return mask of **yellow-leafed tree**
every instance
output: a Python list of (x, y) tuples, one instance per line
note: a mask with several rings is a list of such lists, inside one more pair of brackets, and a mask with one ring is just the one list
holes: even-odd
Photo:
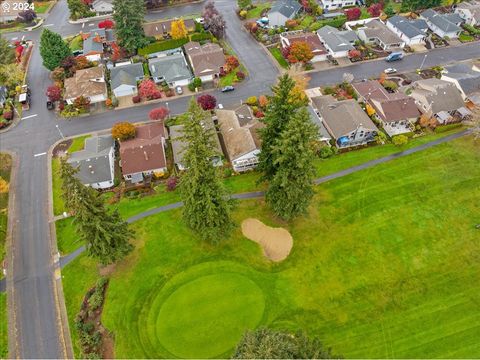
[(5, 180), (0, 176), (0, 193), (7, 193), (9, 190), (9, 185), (7, 181)]
[(185, 38), (189, 35), (187, 30), (183, 19), (178, 19), (180, 20), (176, 20), (172, 21), (171, 26), (171, 35), (173, 39), (180, 39)]
[(369, 116), (373, 116), (371, 115), (375, 114), (375, 110), (371, 105), (367, 103), (366, 106), (366, 111), (368, 115)]

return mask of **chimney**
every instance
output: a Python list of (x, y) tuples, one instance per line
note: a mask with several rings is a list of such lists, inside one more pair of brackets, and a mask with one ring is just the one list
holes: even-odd
[(144, 151), (145, 160), (147, 160), (148, 162), (149, 158), (148, 160), (148, 155), (146, 151)]

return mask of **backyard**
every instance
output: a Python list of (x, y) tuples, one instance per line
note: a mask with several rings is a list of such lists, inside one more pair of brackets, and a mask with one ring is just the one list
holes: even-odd
[[(243, 237), (238, 226), (230, 239), (215, 247), (201, 242), (179, 220), (181, 209), (154, 215), (134, 223), (136, 236), (134, 252), (116, 266), (111, 275), (102, 321), (115, 336), (115, 357), (228, 357), (245, 329), (263, 325), (294, 330), (301, 328), (320, 337), (326, 345), (347, 358), (434, 357), (467, 358), (476, 356), (480, 350), (478, 339), (480, 316), (478, 311), (480, 270), (477, 260), (480, 245), (477, 240), (480, 206), (480, 174), (478, 145), (471, 137), (465, 137), (318, 186), (308, 215), (288, 224), (274, 219), (262, 200), (240, 201), (234, 215), (237, 224), (247, 218), (257, 218), (271, 226), (286, 227), (294, 238), (293, 250), (286, 260), (277, 264), (267, 261), (256, 244)], [(74, 341), (73, 318), (79, 309), (83, 296), (99, 276), (95, 262), (83, 255), (63, 269), (64, 292)], [(330, 160), (357, 153), (353, 151)]]

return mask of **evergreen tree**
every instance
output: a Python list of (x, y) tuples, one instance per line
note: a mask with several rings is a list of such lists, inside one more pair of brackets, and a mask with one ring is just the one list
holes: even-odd
[(145, 4), (143, 1), (121, 0), (114, 0), (113, 3), (115, 12), (113, 16), (115, 23), (115, 30), (119, 45), (123, 48), (130, 52), (134, 52), (138, 49), (147, 45), (148, 41), (145, 36), (142, 24), (144, 19), (145, 11)]
[(64, 41), (60, 35), (46, 28), (45, 27), (41, 35), (40, 46), (40, 53), (42, 57), (44, 66), (51, 71), (57, 67), (61, 65), (62, 61), (69, 56), (71, 56), (71, 51), (68, 45)]
[(311, 121), (307, 108), (303, 107), (290, 119), (281, 135), (277, 140), (272, 149), (272, 155), (275, 160), (276, 172), (270, 181), (266, 194), (266, 200), (276, 214), (284, 219), (289, 220), (301, 214), (306, 212), (314, 192), (313, 187), (313, 181), (315, 174), (313, 162), (315, 155), (313, 144), (319, 131)]
[(9, 41), (4, 38), (0, 35), (0, 66), (10, 64), (14, 62), (15, 60), (15, 53), (14, 48), (11, 47)]
[(216, 154), (215, 145), (212, 138), (213, 129), (208, 126), (209, 117), (208, 113), (202, 110), (193, 97), (192, 97), (185, 120), (183, 132), (183, 140), (188, 144), (184, 152), (184, 161), (187, 169), (180, 179), (180, 187), (183, 203), (183, 218), (187, 225), (203, 239), (215, 243), (228, 236), (233, 227), (231, 212), (233, 203), (225, 189), (217, 169), (213, 165), (211, 160)]

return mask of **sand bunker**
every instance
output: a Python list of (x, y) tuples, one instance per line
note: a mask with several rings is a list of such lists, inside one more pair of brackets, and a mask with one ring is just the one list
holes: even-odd
[(250, 218), (243, 221), (241, 225), (242, 232), (244, 236), (262, 246), (264, 255), (272, 261), (279, 262), (287, 258), (293, 246), (293, 238), (287, 230), (283, 228), (274, 228), (266, 225), (257, 219)]

